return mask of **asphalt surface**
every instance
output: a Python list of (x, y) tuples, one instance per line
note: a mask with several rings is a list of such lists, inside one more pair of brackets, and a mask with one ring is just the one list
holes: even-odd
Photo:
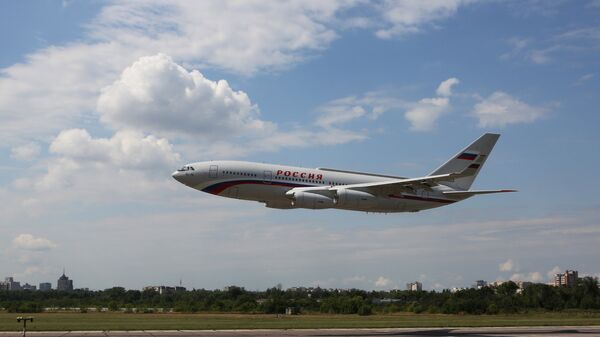
[[(321, 337), (338, 336), (369, 337), (386, 336), (423, 337), (432, 336), (436, 337), (445, 336), (484, 337), (504, 337), (549, 336), (567, 337), (576, 336), (600, 336), (600, 326), (594, 327), (573, 327), (564, 326), (560, 327), (520, 327), (508, 328), (504, 327), (496, 328), (428, 328), (412, 329), (400, 328), (378, 329), (320, 329), (276, 330), (223, 330), (213, 331), (209, 330), (195, 331), (184, 330), (166, 331), (83, 331), (27, 332), (27, 336), (48, 337), (73, 337), (77, 336), (98, 337), (131, 337), (135, 336), (172, 337), (213, 336), (217, 337), (250, 336), (282, 336)], [(15, 337), (22, 336), (22, 332), (0, 332), (0, 337)]]

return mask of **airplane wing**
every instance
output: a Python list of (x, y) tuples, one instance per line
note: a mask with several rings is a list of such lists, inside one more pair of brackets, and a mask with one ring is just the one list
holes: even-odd
[[(430, 190), (441, 183), (452, 182), (456, 179), (471, 175), (478, 168), (471, 165), (460, 172), (434, 175), (422, 177), (403, 179), (393, 179), (376, 182), (334, 186), (316, 187), (303, 187), (295, 188), (291, 191), (302, 191), (330, 196), (339, 190), (344, 189), (351, 189), (366, 192), (375, 195), (386, 196), (390, 194), (409, 193), (413, 193), (419, 189)], [(516, 190), (510, 190), (504, 189), (502, 190), (482, 190), (460, 191), (447, 191), (443, 193), (449, 197), (468, 197), (479, 194), (485, 194), (511, 192), (516, 192)]]
[(332, 187), (329, 189), (335, 191), (335, 190), (344, 188), (364, 191), (376, 195), (386, 195), (406, 192), (411, 193), (418, 189), (424, 189), (428, 190), (442, 182), (451, 182), (458, 178), (463, 177), (465, 173), (463, 172), (435, 175), (415, 178), (390, 180), (378, 182), (346, 185)]

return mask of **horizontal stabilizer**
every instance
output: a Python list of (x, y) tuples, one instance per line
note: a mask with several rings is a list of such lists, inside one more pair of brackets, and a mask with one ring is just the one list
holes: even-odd
[(459, 191), (444, 191), (443, 193), (444, 195), (462, 197), (469, 197), (474, 195), (485, 194), (502, 193), (513, 192), (517, 192), (517, 190), (507, 189), (503, 189), (501, 190), (481, 190)]

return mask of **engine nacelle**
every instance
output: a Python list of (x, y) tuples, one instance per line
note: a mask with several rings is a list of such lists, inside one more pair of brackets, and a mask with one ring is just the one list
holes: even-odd
[(379, 201), (377, 197), (369, 193), (360, 191), (342, 188), (337, 190), (335, 200), (336, 206), (341, 207), (364, 208), (369, 208), (378, 206)]
[(269, 208), (280, 209), (290, 209), (294, 208), (288, 200), (286, 203), (285, 199), (284, 201), (269, 201), (265, 202), (265, 207)]
[(334, 200), (326, 196), (320, 194), (303, 191), (289, 191), (286, 195), (292, 199), (291, 204), (294, 207), (300, 208), (317, 209), (331, 208), (334, 207)]

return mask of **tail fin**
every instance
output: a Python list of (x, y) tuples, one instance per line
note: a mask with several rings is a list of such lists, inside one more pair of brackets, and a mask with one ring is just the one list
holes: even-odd
[(435, 175), (462, 172), (465, 177), (457, 178), (454, 182), (443, 183), (446, 185), (457, 190), (468, 190), (471, 186), (493, 148), (500, 135), (498, 134), (486, 133), (450, 159), (440, 167), (429, 175)]

